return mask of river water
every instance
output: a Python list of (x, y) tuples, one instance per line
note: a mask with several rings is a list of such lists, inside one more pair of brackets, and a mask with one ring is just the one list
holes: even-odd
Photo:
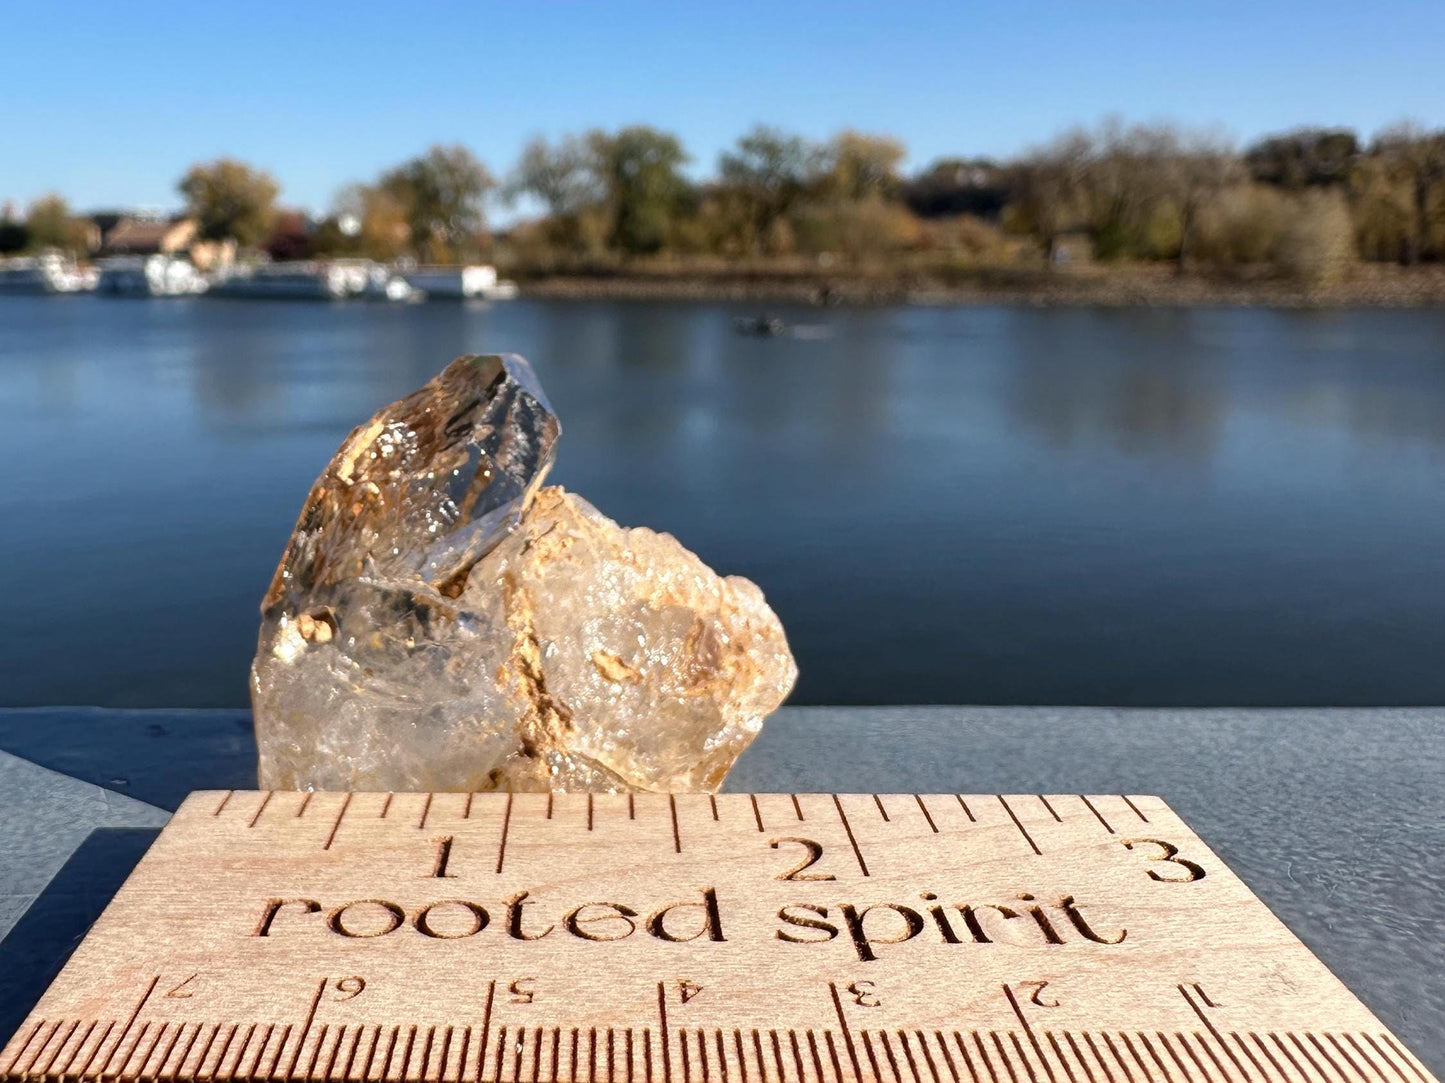
[(349, 429), (465, 352), (518, 351), (533, 361), (565, 427), (554, 479), (584, 494), (615, 520), (670, 530), (718, 570), (755, 578), (784, 620), (802, 671), (793, 702), (1183, 705), (1445, 704), (1445, 311), (1106, 310), (955, 307), (771, 310), (795, 326), (784, 338), (743, 337), (732, 322), (759, 309), (717, 304), (514, 302), (485, 307), (0, 297), (0, 704), (243, 705), (260, 598), (309, 485)]

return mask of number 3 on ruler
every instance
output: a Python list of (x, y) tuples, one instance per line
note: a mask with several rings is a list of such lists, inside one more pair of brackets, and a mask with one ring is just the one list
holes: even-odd
[(1152, 862), (1169, 863), (1185, 871), (1187, 875), (1182, 876), (1176, 875), (1162, 876), (1151, 868), (1146, 874), (1153, 880), (1168, 883), (1187, 883), (1203, 879), (1206, 875), (1205, 870), (1195, 862), (1178, 856), (1178, 848), (1172, 844), (1161, 840), (1151, 839), (1128, 839), (1120, 841), (1126, 849), (1134, 850), (1135, 846), (1145, 844), (1159, 848), (1161, 852), (1158, 856), (1152, 858)]

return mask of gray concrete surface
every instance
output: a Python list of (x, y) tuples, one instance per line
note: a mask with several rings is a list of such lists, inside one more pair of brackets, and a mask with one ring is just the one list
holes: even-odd
[[(1438, 1074), (1445, 1074), (1445, 709), (1333, 710), (1142, 710), (920, 707), (916, 708), (784, 708), (727, 779), (727, 789), (764, 791), (1061, 792), (1155, 793), (1163, 796), (1293, 930)], [(254, 786), (255, 755), (245, 711), (0, 710), (0, 748), (55, 769), (49, 772), (0, 757), (0, 898), (26, 899), (60, 892), (70, 907), (59, 928), (33, 905), (0, 945), (0, 1031), (16, 1024), (78, 938), (77, 920), (95, 914), (163, 816), (190, 789)], [(140, 800), (96, 795), (96, 786)], [(70, 794), (84, 794), (78, 817)]]

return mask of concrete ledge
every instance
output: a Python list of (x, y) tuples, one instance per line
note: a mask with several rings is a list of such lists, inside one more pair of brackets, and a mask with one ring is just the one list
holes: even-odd
[[(1438, 1074), (1445, 1074), (1445, 758), (1445, 709), (1325, 710), (1146, 710), (924, 707), (916, 708), (784, 708), (727, 779), (729, 791), (1132, 792), (1160, 794), (1173, 806), (1291, 928)], [(0, 710), (0, 748), (50, 769), (0, 760), (0, 897), (66, 899), (70, 918), (56, 926), (33, 904), (0, 946), (0, 1031), (17, 1023), (74, 944), (77, 906), (97, 912), (146, 837), (104, 832), (152, 830), (190, 789), (254, 787), (255, 752), (245, 711), (114, 711), (53, 708)], [(57, 828), (57, 810), (74, 809), (77, 794), (85, 813)], [(139, 799), (123, 802), (95, 787)], [(126, 844), (96, 848), (98, 838)]]

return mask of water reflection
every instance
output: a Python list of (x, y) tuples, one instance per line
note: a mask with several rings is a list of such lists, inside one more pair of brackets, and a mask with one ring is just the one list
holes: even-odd
[(389, 306), (0, 298), (1, 542), (8, 605), (0, 608), (0, 703), (242, 704), (259, 596), (310, 481), (350, 428), (463, 352), (514, 350), (534, 360), (565, 425), (556, 477), (620, 520), (671, 530), (722, 570), (757, 577), (786, 621), (803, 671), (798, 697), (813, 702), (1418, 703), (1445, 700), (1445, 547), (1438, 545), (1445, 522), (1445, 313), (1427, 312), (1288, 313), (1250, 310), (774, 309), (802, 334), (759, 339), (734, 332), (744, 306), (605, 303)]

